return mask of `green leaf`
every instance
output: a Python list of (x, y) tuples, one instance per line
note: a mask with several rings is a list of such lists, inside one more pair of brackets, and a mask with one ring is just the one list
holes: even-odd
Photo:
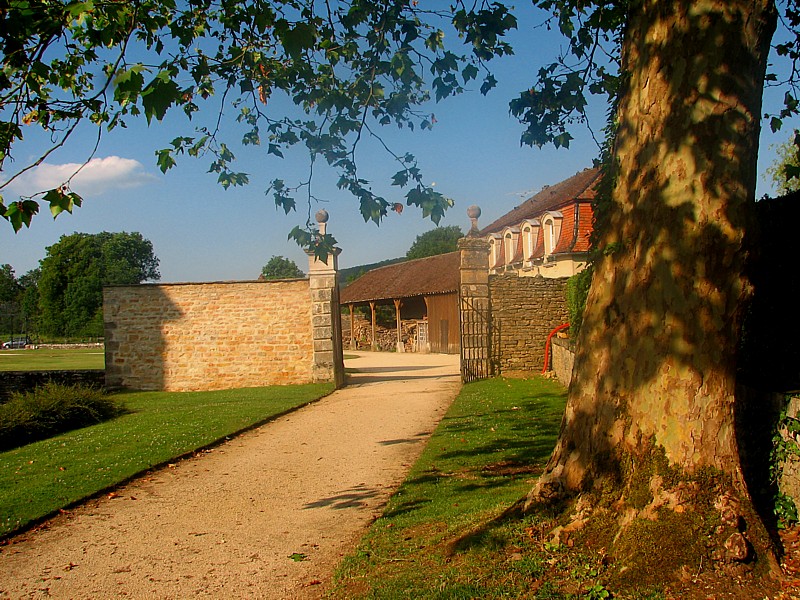
[(127, 69), (119, 72), (114, 79), (114, 84), (115, 88), (114, 95), (116, 101), (123, 105), (129, 101), (134, 100), (141, 94), (144, 86), (144, 77), (141, 72), (147, 70), (143, 65), (139, 64)]
[(477, 67), (472, 64), (467, 64), (462, 71), (462, 76), (465, 83), (469, 82), (477, 77), (479, 71)]
[(396, 186), (403, 187), (407, 184), (409, 179), (409, 175), (408, 171), (404, 169), (404, 170), (399, 171), (393, 175), (392, 180), (392, 185)]
[(492, 89), (497, 85), (497, 80), (493, 75), (489, 74), (484, 79), (484, 81), (480, 88), (481, 94), (485, 95)]
[(22, 228), (23, 224), (27, 227), (30, 227), (30, 223), (33, 216), (39, 212), (39, 204), (32, 200), (12, 202), (6, 209), (3, 214), (6, 219), (10, 221), (16, 233)]
[(311, 233), (307, 230), (303, 229), (296, 225), (290, 232), (287, 239), (293, 239), (300, 246), (306, 248), (310, 246), (312, 237)]
[(144, 90), (141, 95), (143, 107), (148, 124), (150, 124), (154, 118), (160, 121), (163, 119), (168, 109), (174, 104), (178, 102), (182, 95), (180, 88), (167, 71), (162, 71)]
[(81, 207), (82, 202), (82, 198), (77, 194), (73, 192), (67, 192), (62, 188), (55, 188), (45, 193), (43, 200), (49, 203), (51, 213), (54, 219), (60, 214), (65, 211), (71, 214), (75, 206)]
[(307, 23), (297, 23), (293, 28), (286, 30), (281, 39), (285, 50), (292, 59), (297, 60), (301, 58), (304, 51), (313, 47), (316, 40), (316, 33), (314, 27)]
[(157, 164), (160, 169), (162, 173), (166, 173), (170, 169), (176, 165), (176, 162), (172, 155), (172, 149), (165, 149), (157, 150), (155, 153), (157, 157)]

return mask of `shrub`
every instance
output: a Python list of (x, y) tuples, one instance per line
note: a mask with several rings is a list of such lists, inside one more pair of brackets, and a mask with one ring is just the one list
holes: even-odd
[(593, 269), (591, 265), (582, 271), (570, 277), (567, 282), (566, 289), (566, 296), (567, 306), (569, 314), (570, 330), (571, 337), (575, 337), (580, 329), (582, 322), (582, 317), (591, 283)]
[(30, 392), (12, 394), (11, 399), (0, 407), (0, 451), (7, 450), (50, 437), (64, 432), (94, 424), (113, 418), (125, 412), (123, 405), (99, 389), (83, 385), (66, 385), (49, 382)]

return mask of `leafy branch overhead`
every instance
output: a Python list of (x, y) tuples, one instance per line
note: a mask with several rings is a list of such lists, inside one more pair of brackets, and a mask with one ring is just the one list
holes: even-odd
[[(250, 0), (243, 2), (150, 0), (101, 2), (81, 1), (12, 0), (0, 16), (3, 70), (0, 74), (0, 167), (6, 174), (27, 127), (37, 126), (51, 136), (54, 145), (40, 156), (4, 178), (3, 187), (21, 173), (43, 162), (52, 151), (67, 143), (80, 124), (92, 123), (103, 131), (125, 126), (131, 118), (144, 117), (149, 124), (181, 112), (187, 119), (187, 133), (156, 153), (158, 167), (165, 172), (174, 166), (181, 155), (210, 157), (210, 169), (224, 188), (247, 184), (249, 176), (236, 170), (236, 156), (220, 132), (221, 116), (234, 110), (244, 146), (265, 146), (267, 153), (280, 157), (292, 146), (304, 145), (313, 165), (320, 160), (339, 171), (339, 186), (359, 199), (363, 218), (378, 223), (396, 204), (373, 192), (357, 169), (356, 148), (364, 137), (377, 137), (376, 125), (426, 129), (436, 120), (422, 108), (433, 97), (438, 100), (463, 92), (470, 83), (478, 81), (483, 94), (496, 84), (485, 63), (512, 50), (502, 37), (517, 23), (504, 4), (484, 2), (437, 6), (415, 0), (326, 2), (307, 0)], [(58, 190), (45, 190), (17, 200), (0, 200), (0, 212), (16, 230), (29, 225), (44, 201), (54, 214), (80, 206), (81, 198), (70, 190), (68, 179)], [(407, 188), (406, 205), (418, 207), (436, 223), (452, 202), (426, 185), (413, 156), (389, 153), (400, 167), (392, 183)], [(312, 198), (311, 179), (291, 188), (276, 180), (269, 190), (277, 206), (287, 211), (294, 209), (299, 191)], [(445, 47), (445, 29), (453, 29), (464, 42), (461, 55)], [(278, 95), (298, 108), (294, 116), (273, 107)], [(203, 106), (212, 124), (191, 124)]]
[[(378, 135), (379, 126), (426, 130), (436, 122), (427, 105), (474, 88), (486, 95), (497, 83), (488, 63), (513, 52), (505, 37), (518, 26), (509, 4), (485, 0), (442, 2), (411, 0), (183, 0), (60, 0), (8, 0), (0, 15), (1, 60), (0, 87), (0, 192), (20, 174), (42, 163), (52, 153), (66, 144), (82, 124), (97, 126), (99, 135), (141, 117), (149, 124), (176, 116), (185, 118), (187, 132), (156, 152), (157, 165), (166, 173), (182, 156), (205, 157), (223, 188), (246, 185), (250, 178), (235, 166), (239, 146), (259, 146), (278, 158), (294, 146), (308, 151), (311, 167), (307, 180), (291, 185), (277, 177), (266, 192), (279, 208), (288, 212), (296, 208), (299, 194), (311, 202), (314, 166), (325, 163), (339, 173), (339, 187), (357, 197), (364, 220), (379, 223), (389, 210), (401, 211), (403, 206), (374, 192), (368, 179), (359, 173), (356, 152), (362, 140), (373, 137), (399, 166), (391, 184), (406, 189), (405, 205), (418, 207), (437, 224), (452, 201), (427, 186), (413, 155), (392, 152)], [(522, 144), (569, 146), (573, 124), (587, 122), (586, 108), (591, 94), (607, 98), (611, 108), (623, 82), (619, 67), (622, 36), (632, 8), (628, 2), (599, 0), (534, 0), (532, 10), (541, 10), (543, 27), (561, 32), (568, 42), (560, 54), (533, 73), (532, 85), (509, 103), (511, 112), (523, 125)], [(778, 2), (786, 34), (775, 47), (778, 57), (789, 65), (783, 77), (768, 72), (765, 84), (784, 86), (784, 103), (774, 114), (765, 114), (773, 130), (798, 113), (797, 62), (800, 57), (800, 10), (793, 1)], [(0, 213), (16, 230), (29, 225), (44, 201), (54, 215), (82, 204), (67, 180), (56, 190), (42, 190), (17, 199), (0, 199)], [(16, 149), (34, 126), (44, 131), (53, 143), (30, 162), (10, 167)], [(240, 129), (234, 139), (221, 131), (223, 116), (233, 114)]]

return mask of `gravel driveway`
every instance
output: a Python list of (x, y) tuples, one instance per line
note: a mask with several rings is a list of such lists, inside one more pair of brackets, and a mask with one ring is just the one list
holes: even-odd
[(46, 527), (19, 536), (0, 548), (0, 598), (263, 598), (317, 598), (326, 591), (335, 564), (350, 550), (405, 476), (459, 389), (458, 356), (348, 352), (359, 357), (345, 361), (348, 369), (357, 369), (345, 388), (320, 401), (242, 435), (199, 456), (149, 474), (117, 490), (113, 495), (92, 501), (51, 521)]

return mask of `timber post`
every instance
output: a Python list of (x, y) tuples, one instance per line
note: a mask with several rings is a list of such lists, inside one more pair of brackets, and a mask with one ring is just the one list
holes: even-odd
[(405, 347), (402, 340), (402, 330), (401, 311), (402, 299), (393, 299), (396, 311), (396, 324), (397, 328), (396, 343), (396, 350), (400, 353), (405, 352)]

